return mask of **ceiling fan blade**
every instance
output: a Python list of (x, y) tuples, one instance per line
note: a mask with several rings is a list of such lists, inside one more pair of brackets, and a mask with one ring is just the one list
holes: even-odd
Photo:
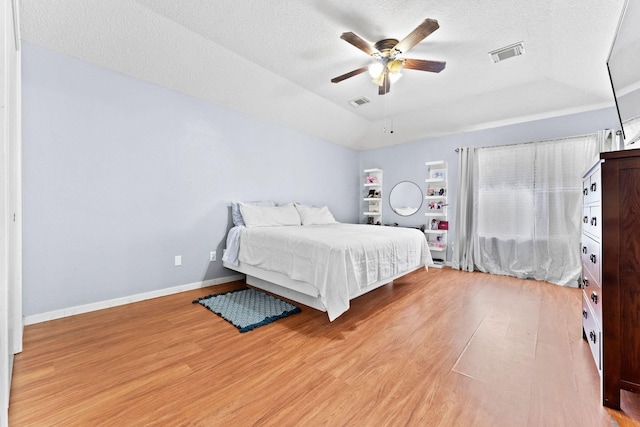
[(337, 83), (349, 78), (360, 74), (368, 70), (368, 67), (362, 67), (360, 68), (352, 71), (339, 76), (332, 79), (331, 80), (332, 83)]
[(387, 72), (386, 74), (385, 72), (382, 85), (379, 86), (379, 95), (383, 95), (389, 92), (390, 90), (390, 80)]
[(341, 38), (369, 55), (376, 53), (377, 51), (371, 44), (358, 36), (352, 32), (346, 32), (341, 35)]
[(403, 68), (405, 69), (409, 69), (425, 71), (434, 72), (438, 73), (444, 69), (446, 65), (446, 62), (439, 61), (435, 61), (416, 59), (406, 59)]
[(430, 34), (439, 28), (438, 20), (430, 19), (426, 19), (408, 35), (396, 45), (394, 49), (399, 51), (405, 53), (410, 49), (420, 42)]

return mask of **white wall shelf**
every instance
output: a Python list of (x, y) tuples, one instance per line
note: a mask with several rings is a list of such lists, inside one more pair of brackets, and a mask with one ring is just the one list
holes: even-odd
[[(447, 181), (448, 175), (447, 162), (443, 161), (436, 161), (432, 162), (426, 162), (427, 172), (425, 198), (427, 202), (427, 211), (425, 215), (428, 219), (427, 225), (424, 232), (434, 261), (433, 267), (441, 268), (446, 264), (447, 242), (448, 227), (447, 212), (448, 188)], [(442, 227), (446, 224), (445, 228)]]
[(382, 195), (383, 187), (383, 169), (372, 168), (374, 169), (364, 169), (364, 195), (362, 199), (364, 207), (363, 210), (363, 215), (365, 218), (365, 223), (382, 225), (382, 203), (383, 199)]

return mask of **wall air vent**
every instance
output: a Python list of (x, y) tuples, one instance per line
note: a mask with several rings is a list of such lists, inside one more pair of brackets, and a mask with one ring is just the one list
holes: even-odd
[(361, 98), (354, 99), (349, 101), (349, 104), (354, 107), (359, 107), (365, 104), (370, 102), (370, 100), (369, 99), (365, 97), (361, 97)]
[(523, 43), (522, 41), (490, 52), (489, 53), (490, 57), (493, 63), (497, 63), (506, 59), (521, 55), (525, 52)]

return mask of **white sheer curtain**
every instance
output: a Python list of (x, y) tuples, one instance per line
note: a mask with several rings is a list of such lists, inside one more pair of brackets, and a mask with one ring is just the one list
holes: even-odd
[[(598, 135), (593, 135), (535, 143), (476, 149), (476, 160), (471, 167), (476, 177), (473, 187), (472, 227), (471, 240), (474, 247), (470, 251), (475, 269), (486, 272), (547, 281), (562, 285), (574, 285), (580, 274), (580, 233), (582, 173), (598, 153)], [(454, 252), (454, 268), (466, 269), (461, 262), (465, 257), (456, 258), (456, 253), (464, 243), (455, 238), (457, 248)], [(456, 219), (457, 226), (459, 217), (464, 206), (459, 204)]]
[(476, 180), (474, 163), (475, 163), (475, 147), (463, 147), (459, 148), (458, 163), (458, 189), (456, 202), (457, 212), (454, 223), (455, 237), (452, 256), (452, 267), (459, 270), (470, 271), (474, 271), (473, 250), (473, 228), (474, 184)]

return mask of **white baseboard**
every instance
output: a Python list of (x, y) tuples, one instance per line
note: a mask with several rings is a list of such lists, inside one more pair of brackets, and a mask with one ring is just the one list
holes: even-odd
[(29, 325), (89, 312), (132, 303), (169, 295), (196, 289), (222, 284), (245, 279), (244, 274), (230, 276), (182, 285), (119, 298), (57, 310), (39, 314), (24, 317), (24, 325)]

